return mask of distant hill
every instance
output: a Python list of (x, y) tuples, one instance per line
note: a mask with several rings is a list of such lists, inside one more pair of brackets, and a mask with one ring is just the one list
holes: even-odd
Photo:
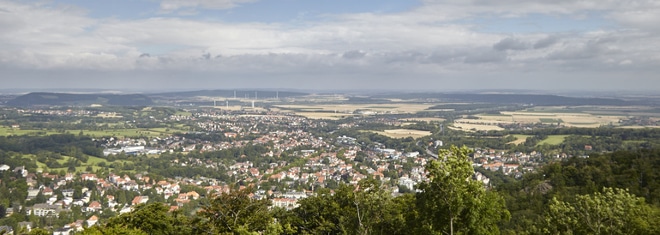
[(529, 104), (545, 106), (564, 105), (631, 105), (635, 104), (634, 102), (611, 98), (572, 97), (553, 95), (519, 94), (490, 94), (468, 93), (409, 93), (405, 94), (399, 94), (377, 95), (371, 98), (391, 98), (414, 99), (434, 99), (443, 102), (462, 102), (481, 103), (504, 104)]
[(96, 104), (118, 106), (142, 106), (153, 105), (153, 102), (151, 98), (147, 96), (139, 94), (128, 94), (124, 95), (116, 94), (82, 94), (60, 93), (39, 92), (35, 92), (19, 96), (7, 102), (7, 105), (20, 107), (33, 106), (55, 106), (78, 105), (87, 105)]
[(157, 97), (180, 98), (187, 98), (200, 96), (219, 97), (233, 98), (235, 94), (235, 98), (245, 98), (247, 97), (254, 98), (255, 94), (260, 98), (264, 98), (264, 99), (277, 97), (282, 98), (298, 97), (303, 96), (309, 95), (308, 93), (287, 91), (259, 90), (201, 90), (197, 91), (193, 91), (173, 92), (161, 93), (147, 94), (151, 97)]

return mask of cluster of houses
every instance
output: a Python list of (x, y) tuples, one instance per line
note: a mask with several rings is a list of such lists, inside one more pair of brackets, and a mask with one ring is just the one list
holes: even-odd
[(500, 171), (506, 175), (512, 175), (516, 177), (521, 177), (524, 172), (532, 171), (541, 164), (542, 154), (535, 151), (528, 153), (517, 152), (515, 153), (507, 153), (503, 151), (499, 151), (492, 149), (483, 150), (479, 149), (476, 149), (473, 154), (474, 167), (481, 167), (491, 171)]

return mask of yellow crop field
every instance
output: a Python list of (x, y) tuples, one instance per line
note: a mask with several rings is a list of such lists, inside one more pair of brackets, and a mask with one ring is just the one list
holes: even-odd
[(573, 113), (559, 112), (555, 113), (547, 112), (537, 112), (520, 111), (516, 112), (501, 112), (501, 115), (475, 115), (480, 119), (459, 119), (457, 122), (498, 124), (499, 123), (505, 124), (518, 123), (546, 123), (559, 124), (570, 127), (598, 127), (604, 125), (617, 125), (621, 119), (625, 119), (625, 116), (601, 115), (596, 115), (588, 113)]
[(398, 119), (401, 121), (410, 121), (414, 122), (416, 121), (433, 122), (444, 122), (446, 119), (435, 117), (416, 117), (412, 118)]
[(431, 132), (427, 131), (408, 129), (391, 129), (393, 130), (375, 131), (371, 131), (375, 133), (376, 133), (393, 138), (408, 138), (406, 137), (418, 138), (428, 136), (432, 134)]
[(329, 104), (307, 105), (277, 105), (273, 107), (283, 110), (294, 110), (308, 112), (317, 112), (321, 111), (326, 112), (349, 113), (353, 113), (357, 111), (361, 111), (365, 114), (394, 113), (414, 113), (426, 110), (434, 104), (419, 104), (397, 103), (393, 103), (391, 104)]
[(534, 137), (531, 135), (525, 135), (518, 134), (514, 135), (511, 135), (517, 139), (508, 143), (511, 144), (513, 144), (518, 145), (526, 142), (527, 138), (530, 137)]
[(476, 124), (468, 123), (454, 123), (452, 129), (456, 129), (466, 131), (481, 131), (500, 130), (504, 130), (504, 128), (502, 128), (496, 125)]
[(295, 112), (296, 116), (297, 115), (303, 116), (310, 119), (318, 119), (337, 120), (342, 119), (347, 117), (354, 116), (353, 114), (341, 113), (320, 112)]

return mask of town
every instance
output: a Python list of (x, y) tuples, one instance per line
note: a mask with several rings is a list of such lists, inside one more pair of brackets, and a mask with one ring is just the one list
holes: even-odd
[[(450, 105), (424, 99), (388, 104), (346, 104), (335, 95), (325, 97), (297, 98), (305, 105), (295, 105), (294, 100), (265, 99), (258, 103), (251, 100), (232, 100), (233, 106), (229, 106), (229, 100), (222, 106), (194, 100), (181, 102), (202, 103), (194, 106), (168, 102), (176, 106), (109, 106), (103, 105), (3, 107), (0, 113), (4, 118), (1, 124), (0, 148), (3, 154), (0, 163), (0, 214), (1, 230), (23, 234), (34, 228), (46, 229), (54, 234), (71, 234), (105, 223), (111, 218), (132, 212), (141, 205), (160, 203), (166, 204), (171, 212), (193, 215), (212, 198), (238, 190), (249, 190), (252, 200), (268, 200), (271, 208), (293, 210), (306, 198), (314, 197), (322, 190), (337, 190), (343, 185), (359, 188), (361, 181), (377, 182), (392, 198), (419, 192), (419, 185), (430, 181), (426, 165), (431, 161), (443, 159), (437, 153), (452, 146), (464, 146), (470, 149), (469, 161), (475, 170), (471, 177), (487, 189), (492, 190), (504, 181), (519, 180), (549, 164), (611, 151), (622, 147), (634, 149), (657, 144), (657, 129), (623, 128), (612, 127), (612, 121), (620, 125), (636, 125), (637, 116), (608, 116), (607, 128), (590, 129), (573, 127), (588, 119), (601, 119), (583, 113), (581, 119), (571, 122), (566, 111), (558, 112), (557, 118), (551, 120), (535, 111), (554, 107), (531, 107), (527, 105), (505, 104), (486, 107), (480, 104)], [(507, 115), (516, 122), (503, 121)], [(657, 120), (644, 115), (645, 120)]]
[[(298, 200), (314, 195), (316, 188), (335, 188), (340, 184), (357, 185), (362, 179), (374, 179), (383, 183), (393, 195), (414, 191), (418, 183), (427, 180), (424, 165), (444, 143), (439, 140), (424, 140), (403, 148), (373, 141), (366, 143), (354, 136), (327, 134), (317, 135), (318, 131), (330, 125), (326, 120), (316, 120), (285, 112), (271, 112), (248, 114), (212, 109), (197, 109), (186, 113), (164, 116), (160, 119), (150, 116), (147, 122), (166, 123), (170, 126), (189, 125), (193, 131), (153, 135), (92, 137), (93, 142), (104, 149), (101, 156), (91, 156), (97, 162), (81, 169), (55, 170), (63, 165), (45, 158), (36, 168), (4, 164), (0, 165), (0, 173), (23, 180), (27, 187), (24, 192), (9, 192), (27, 197), (13, 202), (5, 210), (4, 217), (23, 212), (30, 220), (17, 222), (17, 230), (24, 229), (29, 230), (35, 226), (52, 228), (55, 234), (69, 234), (75, 231), (80, 231), (114, 215), (130, 212), (134, 206), (145, 203), (167, 202), (173, 211), (183, 208), (192, 210), (201, 198), (228, 192), (233, 188), (254, 187), (253, 198), (268, 198), (274, 207), (295, 208)], [(543, 155), (535, 152), (527, 153), (482, 148), (478, 146), (469, 146), (475, 150), (473, 157), (475, 167), (518, 177), (525, 171), (532, 171), (543, 162)], [(144, 166), (128, 163), (137, 159), (167, 160), (163, 168), (209, 169), (222, 177), (205, 175), (173, 176), (155, 175)], [(106, 114), (97, 111), (69, 110), (10, 109), (5, 111), (21, 114), (37, 114), (56, 117), (86, 117), (102, 115), (118, 117), (117, 113)], [(369, 121), (358, 119), (335, 126), (337, 132), (367, 123), (374, 125), (395, 125), (401, 123), (393, 119), (374, 118)], [(212, 158), (203, 156), (225, 151), (247, 148), (254, 150), (237, 156)], [(488, 188), (490, 179), (478, 171), (475, 175)], [(8, 128), (23, 129), (30, 124), (14, 125)], [(127, 125), (136, 126), (141, 124), (127, 121)], [(85, 131), (81, 129), (79, 135), (85, 136)]]

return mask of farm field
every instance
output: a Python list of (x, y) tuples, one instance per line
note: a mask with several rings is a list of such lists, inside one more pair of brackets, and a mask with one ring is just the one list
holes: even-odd
[(326, 112), (349, 113), (354, 113), (355, 111), (372, 112), (375, 114), (380, 113), (414, 113), (426, 110), (435, 104), (432, 104), (398, 103), (393, 103), (389, 104), (323, 104), (313, 105), (315, 104), (307, 105), (275, 105), (276, 108), (283, 110), (290, 110), (296, 112)]
[(508, 143), (517, 145), (525, 143), (527, 138), (530, 137), (534, 137), (531, 135), (527, 135), (516, 134), (512, 135), (512, 136), (517, 139)]
[(409, 137), (416, 138), (424, 137), (432, 134), (428, 131), (415, 130), (409, 129), (391, 129), (393, 130), (375, 131), (370, 131), (376, 133), (392, 138), (405, 138)]
[(595, 115), (587, 113), (556, 113), (534, 112), (523, 111), (519, 112), (502, 112), (502, 116), (478, 116), (481, 118), (486, 120), (507, 121), (511, 123), (545, 123), (547, 124), (554, 123), (570, 127), (598, 127), (604, 125), (615, 125), (619, 123), (619, 121), (626, 118), (625, 116), (611, 116)]
[[(518, 111), (504, 111), (497, 114), (479, 114), (475, 115), (471, 118), (463, 118), (455, 120), (455, 126), (463, 127), (464, 130), (466, 124), (471, 124), (469, 127), (479, 130), (493, 130), (492, 125), (521, 123), (526, 124), (532, 124), (536, 123), (551, 124), (569, 127), (594, 128), (607, 125), (620, 126), (621, 121), (626, 120), (634, 116), (643, 116), (648, 117), (653, 121), (660, 119), (660, 115), (653, 107), (637, 107), (579, 106), (574, 107), (558, 106), (546, 106), (544, 107), (535, 107)], [(635, 126), (630, 126), (630, 128), (635, 128)]]
[(414, 117), (416, 118), (410, 118), (398, 119), (401, 121), (411, 121), (415, 122), (416, 121), (433, 122), (444, 122), (446, 119), (435, 117), (418, 117), (420, 118)]
[[(122, 160), (117, 160), (110, 162), (105, 159), (93, 156), (88, 156), (88, 161), (85, 163), (81, 163), (81, 166), (75, 167), (76, 172), (86, 172), (88, 167), (92, 167), (93, 171), (100, 169), (99, 163), (103, 163), (107, 166), (114, 164), (121, 166), (125, 163), (132, 163), (132, 161)], [(56, 161), (65, 167), (53, 168), (48, 168), (46, 164), (38, 161), (36, 163), (40, 169), (47, 172), (64, 171), (68, 171), (68, 167), (64, 166), (72, 157), (68, 156), (62, 156), (62, 159)], [(32, 158), (37, 158), (33, 155), (25, 155), (25, 157)]]
[(320, 119), (333, 120), (337, 120), (352, 116), (354, 116), (354, 114), (342, 113), (320, 112), (295, 112), (296, 116), (297, 115), (303, 116), (310, 119)]
[(54, 131), (40, 130), (30, 130), (14, 129), (10, 127), (2, 126), (0, 126), (0, 136), (21, 135), (35, 134), (36, 135), (46, 135), (57, 134), (59, 133)]
[(493, 124), (488, 125), (486, 124), (465, 123), (460, 123), (456, 122), (449, 127), (456, 130), (471, 131), (481, 131), (500, 130), (504, 130), (504, 128), (498, 126)]
[(539, 142), (537, 145), (549, 144), (550, 145), (558, 145), (562, 143), (568, 135), (550, 135), (545, 139)]

